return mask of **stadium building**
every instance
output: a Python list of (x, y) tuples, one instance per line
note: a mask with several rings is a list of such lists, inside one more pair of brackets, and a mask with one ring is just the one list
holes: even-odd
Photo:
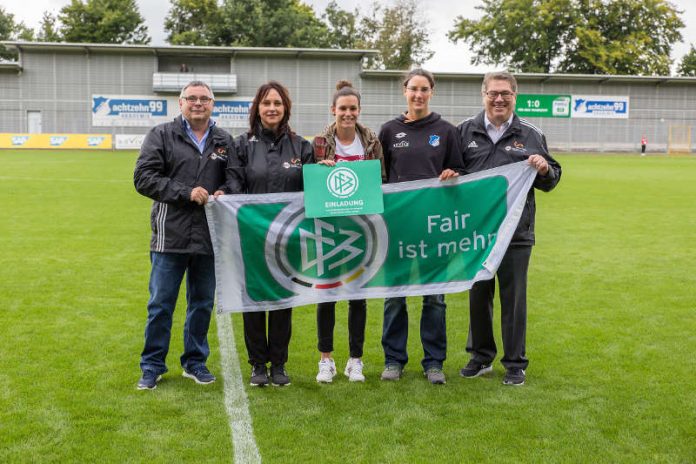
[[(0, 148), (31, 147), (31, 139), (39, 134), (50, 135), (48, 148), (58, 147), (67, 134), (82, 134), (92, 147), (104, 138), (120, 148), (135, 148), (149, 128), (178, 114), (177, 96), (182, 86), (193, 79), (210, 83), (216, 95), (214, 117), (220, 125), (236, 135), (247, 128), (249, 106), (258, 86), (269, 79), (278, 80), (288, 87), (293, 102), (291, 125), (300, 135), (311, 136), (319, 132), (331, 119), (329, 108), (336, 81), (349, 79), (362, 93), (362, 122), (376, 130), (383, 123), (405, 109), (400, 79), (404, 72), (365, 70), (364, 60), (377, 52), (368, 50), (166, 46), (48, 43), (11, 41), (2, 44), (20, 54), (17, 62), (0, 62)], [(543, 130), (552, 149), (559, 151), (638, 151), (643, 134), (648, 138), (648, 151), (694, 152), (696, 145), (693, 134), (696, 123), (696, 78), (549, 74), (518, 74), (517, 112)], [(454, 125), (481, 110), (481, 73), (436, 73), (437, 84), (431, 107)]]

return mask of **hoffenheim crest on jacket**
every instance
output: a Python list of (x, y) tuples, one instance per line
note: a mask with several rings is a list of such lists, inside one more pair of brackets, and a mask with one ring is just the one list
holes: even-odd
[(430, 135), (429, 138), (429, 144), (434, 147), (436, 147), (440, 145), (440, 136), (436, 135)]

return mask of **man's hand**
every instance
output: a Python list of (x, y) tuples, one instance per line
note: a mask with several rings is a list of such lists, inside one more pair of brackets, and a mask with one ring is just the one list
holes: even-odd
[(199, 186), (192, 189), (190, 200), (202, 206), (206, 204), (208, 200), (209, 192), (204, 188)]
[(549, 169), (548, 163), (544, 157), (537, 154), (535, 154), (530, 156), (527, 160), (528, 164), (536, 169), (538, 173), (544, 176), (548, 173)]
[(216, 199), (220, 196), (223, 196), (225, 194), (224, 191), (220, 190), (216, 190), (213, 195)]
[(451, 169), (444, 169), (438, 178), (442, 181), (457, 177), (460, 175), (455, 171)]

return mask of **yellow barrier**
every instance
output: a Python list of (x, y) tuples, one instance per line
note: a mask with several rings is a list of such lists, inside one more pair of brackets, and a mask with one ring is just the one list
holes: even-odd
[(112, 134), (20, 134), (2, 133), (0, 136), (0, 148), (25, 149), (112, 149)]

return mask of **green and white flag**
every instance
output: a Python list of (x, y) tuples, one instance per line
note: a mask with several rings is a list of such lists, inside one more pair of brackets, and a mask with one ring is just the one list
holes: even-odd
[(302, 192), (252, 195), (226, 195), (206, 204), (206, 213), (214, 249), (219, 312), (241, 312), (278, 309), (329, 301), (369, 298), (450, 293), (466, 291), (477, 281), (492, 278), (510, 242), (523, 210), (527, 194), (533, 183), (537, 172), (523, 161), (442, 182), (435, 179), (383, 185), (384, 214), (316, 218), (305, 218)]

